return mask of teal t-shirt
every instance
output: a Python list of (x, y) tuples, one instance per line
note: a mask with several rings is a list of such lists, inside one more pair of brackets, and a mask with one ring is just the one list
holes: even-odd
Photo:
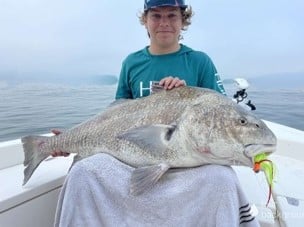
[(182, 44), (178, 52), (161, 55), (154, 55), (150, 54), (147, 47), (129, 55), (123, 62), (118, 84), (116, 95), (116, 99), (125, 98), (129, 98), (133, 99), (149, 95), (151, 83), (154, 81), (159, 81), (165, 77), (172, 76), (186, 81), (187, 86), (193, 86), (209, 88), (225, 94), (225, 91), (216, 69), (211, 59), (204, 53), (200, 51), (196, 51)]

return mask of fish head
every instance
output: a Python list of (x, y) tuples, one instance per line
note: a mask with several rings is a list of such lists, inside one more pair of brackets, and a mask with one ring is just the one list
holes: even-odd
[(275, 151), (276, 145), (276, 137), (263, 121), (228, 98), (222, 95), (216, 95), (212, 93), (210, 99), (205, 97), (200, 102), (195, 103), (186, 110), (182, 117), (181, 124), (184, 129), (184, 136), (187, 137), (187, 141), (190, 146), (192, 151), (196, 153), (197, 157), (209, 163), (228, 165), (243, 165), (252, 167), (255, 155), (262, 153), (269, 154)]

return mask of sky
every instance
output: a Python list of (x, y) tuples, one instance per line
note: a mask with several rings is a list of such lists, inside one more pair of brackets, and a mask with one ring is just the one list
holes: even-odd
[[(121, 64), (124, 58), (130, 53), (138, 50), (150, 44), (145, 29), (139, 22), (137, 16), (143, 8), (143, 0), (47, 0), (0, 0), (0, 75), (17, 73), (24, 76), (33, 74), (58, 75), (98, 75), (102, 74), (119, 75)], [(187, 0), (187, 4), (191, 5), (195, 14), (188, 29), (183, 35), (182, 43), (197, 50), (203, 51), (211, 57), (223, 78), (236, 77), (250, 77), (280, 73), (293, 73), (304, 72), (304, 0), (229, 0)]]

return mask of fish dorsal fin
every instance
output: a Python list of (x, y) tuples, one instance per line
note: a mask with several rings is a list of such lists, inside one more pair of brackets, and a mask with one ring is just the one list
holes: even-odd
[(130, 194), (133, 195), (138, 195), (151, 188), (163, 175), (169, 168), (169, 167), (170, 166), (165, 163), (161, 163), (159, 164), (145, 167), (141, 167), (134, 170), (131, 177), (130, 190)]
[(144, 150), (163, 153), (167, 149), (167, 145), (176, 129), (176, 125), (175, 125), (154, 124), (156, 125), (153, 125), (143, 126), (131, 129), (117, 136), (117, 138), (129, 141), (135, 144), (139, 147)]
[(116, 106), (121, 104), (126, 103), (131, 101), (131, 99), (120, 98), (122, 99), (117, 99), (110, 103), (108, 107), (111, 107)]

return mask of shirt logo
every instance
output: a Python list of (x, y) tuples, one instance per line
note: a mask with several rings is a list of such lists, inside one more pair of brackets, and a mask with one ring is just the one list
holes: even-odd
[(153, 90), (152, 92), (152, 88), (154, 85), (158, 85), (160, 83), (157, 81), (149, 81), (149, 87), (145, 87), (144, 88), (143, 83), (144, 82), (140, 81), (140, 97), (146, 96), (152, 94)]
[(226, 93), (221, 79), (219, 74), (217, 73), (213, 76), (215, 76), (217, 85), (219, 89), (222, 94), (226, 95)]

